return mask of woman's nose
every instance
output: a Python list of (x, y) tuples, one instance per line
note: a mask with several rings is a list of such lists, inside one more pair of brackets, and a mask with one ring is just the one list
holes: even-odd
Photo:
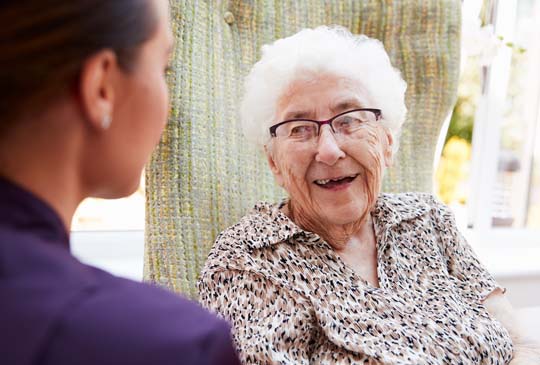
[(317, 162), (320, 162), (329, 165), (333, 165), (341, 158), (345, 158), (345, 153), (340, 147), (336, 138), (336, 137), (329, 126), (322, 126), (320, 132), (317, 144), (317, 153), (315, 158)]

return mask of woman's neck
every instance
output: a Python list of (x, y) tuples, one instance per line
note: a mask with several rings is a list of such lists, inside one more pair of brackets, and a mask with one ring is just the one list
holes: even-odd
[[(72, 218), (77, 207), (84, 197), (78, 165), (77, 136), (69, 131), (58, 131), (58, 123), (42, 120), (39, 122), (21, 123), (15, 128), (9, 131), (9, 135), (3, 137), (0, 144), (0, 174), (34, 194), (53, 208), (62, 220), (67, 231), (70, 230)], [(56, 128), (58, 133), (54, 133)]]
[(377, 244), (372, 222), (370, 219), (362, 228), (362, 229), (351, 237), (347, 243), (340, 250), (336, 249), (335, 251), (341, 258), (348, 267), (355, 271), (358, 275), (369, 283), (372, 287), (379, 287), (378, 267), (377, 256)]
[(341, 225), (325, 222), (321, 219), (302, 212), (301, 208), (296, 207), (289, 199), (289, 203), (282, 206), (282, 211), (296, 224), (303, 229), (317, 234), (322, 238), (337, 251), (343, 250), (348, 244), (353, 237), (361, 237), (366, 234), (370, 234), (373, 229), (371, 216), (368, 210), (356, 221)]
[[(71, 222), (76, 209), (82, 200), (78, 191), (73, 184), (69, 183), (71, 178), (68, 175), (57, 170), (51, 170), (50, 174), (41, 169), (29, 169), (21, 170), (17, 168), (8, 168), (0, 156), (0, 175), (20, 186), (35, 195), (49, 205), (58, 215), (62, 221), (67, 232), (71, 230)], [(46, 167), (51, 165), (44, 164)]]

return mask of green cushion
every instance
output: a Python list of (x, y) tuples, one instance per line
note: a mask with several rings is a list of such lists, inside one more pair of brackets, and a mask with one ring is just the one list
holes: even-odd
[(460, 0), (415, 0), (283, 1), (279, 0), (257, 1), (215, 1), (171, 0), (173, 28), (177, 42), (169, 82), (171, 93), (171, 114), (167, 128), (146, 172), (147, 214), (145, 264), (145, 279), (192, 297), (196, 296), (196, 279), (217, 234), (226, 227), (233, 224), (259, 200), (276, 201), (285, 195), (275, 184), (262, 154), (246, 142), (240, 129), (238, 107), (243, 89), (243, 78), (258, 59), (262, 45), (292, 34), (303, 28), (335, 24), (343, 25), (355, 33), (361, 33), (382, 40), (394, 64), (401, 72), (408, 85), (406, 102), (409, 112), (394, 165), (387, 173), (383, 187), (384, 191), (431, 191), (434, 152), (441, 125), (454, 103), (459, 69), (460, 47)]

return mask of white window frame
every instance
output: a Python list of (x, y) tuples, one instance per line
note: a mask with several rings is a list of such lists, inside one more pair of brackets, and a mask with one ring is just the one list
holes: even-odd
[[(468, 199), (468, 226), (480, 231), (486, 231), (491, 229), (491, 222), (493, 210), (492, 199), (496, 180), (499, 155), (500, 131), (502, 124), (504, 108), (511, 67), (511, 60), (512, 54), (510, 48), (502, 47), (494, 58), (491, 65), (483, 67), (482, 93), (478, 103), (473, 131), (471, 173), (471, 192)], [(494, 23), (495, 33), (512, 42), (517, 8), (517, 0), (505, 0), (497, 2)], [(504, 16), (497, 16), (497, 14), (504, 14)]]
[[(509, 47), (501, 47), (490, 66), (483, 69), (484, 80), (483, 78), (482, 92), (476, 112), (472, 145), (471, 180), (471, 190), (468, 201), (468, 222), (467, 226), (480, 231), (490, 230), (492, 225), (491, 221), (493, 214), (493, 195), (496, 180), (499, 157), (499, 146), (501, 138), (500, 128), (501, 129), (511, 69), (512, 51)], [(494, 23), (496, 34), (504, 37), (504, 42), (512, 42), (514, 38), (514, 30), (517, 13), (517, 0), (506, 0), (502, 1), (495, 1), (496, 6)], [(525, 225), (529, 186), (527, 179), (518, 180), (519, 190), (517, 215), (514, 220), (521, 226)], [(524, 159), (521, 164), (521, 175), (529, 177), (531, 173), (534, 151), (535, 133), (527, 133), (527, 137), (524, 147)], [(536, 118), (540, 117), (540, 101), (537, 105)], [(540, 78), (536, 81), (540, 84)]]
[[(540, 284), (540, 231), (531, 229), (492, 228), (492, 219), (494, 208), (492, 203), (497, 173), (502, 121), (511, 69), (512, 50), (508, 47), (501, 47), (490, 66), (483, 69), (483, 79), (482, 92), (475, 117), (472, 146), (471, 177), (471, 188), (468, 200), (467, 228), (463, 230), (466, 237), (482, 260), (498, 280), (532, 280)], [(494, 25), (496, 34), (502, 36), (505, 42), (513, 42), (518, 0), (495, 0)], [(524, 167), (530, 174), (530, 167), (533, 156), (534, 136), (530, 136), (525, 146), (531, 161), (525, 161)], [(523, 185), (520, 189), (524, 213), (528, 190)], [(524, 222), (524, 216), (518, 216), (518, 222)], [(540, 303), (530, 303), (538, 306)]]

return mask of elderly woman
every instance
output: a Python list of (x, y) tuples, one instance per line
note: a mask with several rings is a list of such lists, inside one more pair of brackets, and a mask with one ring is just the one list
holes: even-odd
[(254, 66), (247, 79), (242, 109), (242, 119), (245, 135), (263, 147), (276, 181), (288, 192), (288, 199), (278, 204), (260, 203), (236, 224), (220, 234), (210, 254), (199, 283), (200, 297), (203, 304), (231, 321), (240, 355), (245, 364), (507, 364), (520, 350), (520, 342), (503, 291), (480, 263), (458, 231), (451, 212), (429, 194), (380, 194), (381, 180), (397, 149), (400, 130), (406, 115), (404, 99), (406, 84), (392, 66), (381, 42), (362, 36), (356, 36), (341, 28), (320, 27), (303, 31), (264, 47), (262, 59)]

